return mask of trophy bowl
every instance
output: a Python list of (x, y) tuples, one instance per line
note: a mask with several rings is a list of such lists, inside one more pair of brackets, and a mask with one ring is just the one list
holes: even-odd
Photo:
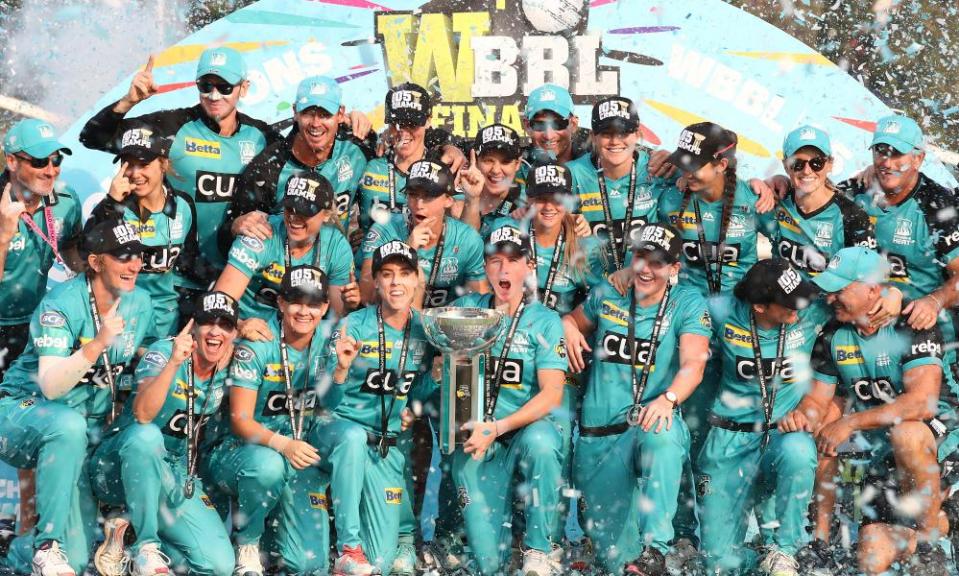
[(489, 348), (500, 334), (500, 322), (504, 313), (493, 309), (470, 307), (442, 307), (425, 310), (422, 317), (425, 334), (430, 343), (445, 353), (469, 356)]

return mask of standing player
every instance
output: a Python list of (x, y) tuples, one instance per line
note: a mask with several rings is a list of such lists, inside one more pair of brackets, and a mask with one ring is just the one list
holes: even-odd
[[(678, 408), (693, 392), (702, 378), (709, 347), (710, 317), (704, 297), (693, 287), (681, 285), (670, 287), (670, 277), (680, 272), (680, 236), (674, 228), (660, 224), (648, 224), (639, 231), (632, 260), (633, 284), (624, 296), (606, 282), (594, 288), (584, 302), (563, 319), (572, 370), (580, 373), (585, 369), (584, 352), (596, 351), (584, 394), (580, 434), (575, 453), (574, 477), (585, 501), (585, 526), (606, 571), (625, 571), (648, 576), (666, 575), (665, 555), (669, 550), (684, 464), (688, 457), (690, 437)], [(647, 505), (656, 512), (643, 511)]]

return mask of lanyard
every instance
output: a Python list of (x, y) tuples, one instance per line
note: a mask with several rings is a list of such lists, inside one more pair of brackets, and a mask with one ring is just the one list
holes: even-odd
[(52, 208), (44, 203), (43, 210), (45, 227), (49, 236), (45, 235), (44, 233), (30, 215), (25, 213), (21, 214), (21, 218), (29, 228), (39, 236), (51, 249), (55, 258), (60, 264), (65, 264), (58, 250), (58, 241)]
[(773, 388), (770, 392), (770, 385), (774, 383), (780, 367), (780, 361), (784, 354), (786, 324), (781, 324), (779, 328), (776, 355), (773, 362), (770, 378), (768, 381), (762, 364), (763, 359), (759, 340), (759, 336), (755, 319), (755, 315), (751, 310), (750, 315), (750, 326), (753, 352), (757, 378), (760, 388), (761, 397), (765, 427), (763, 441), (763, 448), (768, 441), (768, 433), (771, 426), (776, 395), (779, 387)]
[(637, 303), (635, 286), (632, 290), (630, 298), (630, 312), (627, 325), (628, 334), (627, 339), (630, 356), (630, 368), (633, 397), (633, 404), (627, 413), (627, 423), (633, 427), (639, 424), (642, 407), (642, 398), (645, 391), (652, 366), (655, 362), (655, 357), (663, 321), (667, 307), (671, 286), (667, 281), (666, 287), (655, 316), (649, 345), (647, 358), (644, 364), (640, 375), (637, 379), (636, 366), (638, 359), (638, 342), (635, 332), (636, 307)]
[(194, 491), (196, 468), (198, 457), (198, 447), (200, 430), (203, 423), (203, 417), (206, 412), (219, 367), (215, 367), (211, 376), (199, 417), (200, 421), (194, 426), (195, 402), (195, 376), (192, 355), (188, 362), (187, 414), (187, 451), (186, 455), (187, 465), (187, 476), (184, 486), (184, 496), (188, 499), (192, 498)]
[[(111, 402), (110, 417), (111, 422), (116, 418), (116, 388), (113, 371), (112, 363), (109, 356), (109, 347), (105, 347), (102, 353), (101, 357), (106, 374), (106, 378), (109, 386)], [(86, 282), (88, 296), (91, 313), (96, 333), (99, 333), (102, 325), (100, 315), (98, 311), (96, 299), (92, 289), (89, 277), (87, 277)]]
[[(622, 235), (619, 239), (615, 230), (609, 202), (605, 178), (602, 168), (597, 169), (597, 175), (604, 218), (608, 233), (608, 239), (613, 258), (614, 264), (617, 270), (622, 269), (625, 261), (625, 255), (629, 247), (627, 241), (627, 231), (631, 225), (633, 216), (636, 185), (636, 162), (634, 158), (630, 173), (627, 200), (627, 210), (623, 224)], [(622, 242), (623, 247), (617, 248), (617, 242)]]
[(445, 244), (445, 238), (446, 226), (444, 221), (444, 225), (437, 243), (433, 257), (431, 270), (428, 282), (425, 288), (424, 307), (430, 306), (432, 293), (439, 274), (439, 270), (442, 260), (442, 255)]
[[(545, 286), (542, 289), (541, 301), (548, 307), (555, 309), (550, 304), (552, 293), (552, 288), (554, 284), (557, 273), (563, 258), (563, 250), (565, 242), (565, 229), (561, 229), (554, 248), (547, 274)], [(533, 248), (533, 256), (534, 260), (537, 264), (535, 232), (534, 226), (530, 226), (529, 231), (530, 241)]]
[(312, 349), (313, 337), (306, 351), (306, 358), (304, 362), (306, 371), (304, 385), (301, 394), (301, 405), (298, 415), (295, 406), (295, 396), (292, 384), (291, 370), (288, 355), (288, 349), (285, 340), (285, 333), (282, 316), (280, 316), (280, 339), (279, 343), (286, 398), (286, 403), (294, 440), (300, 440), (301, 436), (305, 410), (307, 388), (310, 384), (310, 377), (312, 361)]
[[(400, 384), (404, 377), (407, 354), (413, 323), (412, 313), (411, 311), (404, 330), (398, 363), (397, 378), (394, 384), (388, 412), (386, 407), (385, 394), (380, 394), (381, 417), (380, 428), (381, 434), (378, 448), (381, 457), (386, 458), (389, 448), (386, 442), (389, 422), (393, 412)], [(385, 328), (381, 307), (377, 307), (377, 315), (379, 375), (381, 379), (381, 390), (385, 393), (385, 388), (388, 378), (386, 363), (386, 345)]]
[[(314, 244), (312, 248), (313, 254), (312, 266), (317, 268), (321, 267), (319, 265), (321, 257), (321, 240), (322, 226), (314, 239)], [(292, 257), (290, 249), (288, 236), (284, 239), (285, 259), (285, 270), (289, 270), (292, 265)]]
[(396, 210), (396, 191), (395, 172), (395, 168), (392, 162), (387, 161), (388, 171), (388, 185), (389, 207), (391, 212)]
[[(708, 246), (705, 237), (705, 232), (698, 198), (693, 200), (700, 253), (703, 260), (703, 265), (705, 270), (708, 289), (710, 293), (717, 294), (720, 292), (722, 279), (723, 255), (723, 250), (725, 238), (725, 230), (721, 231), (717, 244), (716, 269), (714, 278), (712, 273), (713, 271), (709, 256)], [(679, 217), (682, 218), (682, 210)]]
[[(491, 378), (489, 367), (485, 370), (486, 380), (485, 416), (484, 421), (492, 422), (496, 407), (501, 381), (502, 374), (520, 319), (525, 308), (526, 303), (524, 298), (521, 302), (512, 316), (507, 334), (500, 354), (495, 367), (495, 373)], [(495, 308), (495, 296), (490, 295), (490, 308)]]

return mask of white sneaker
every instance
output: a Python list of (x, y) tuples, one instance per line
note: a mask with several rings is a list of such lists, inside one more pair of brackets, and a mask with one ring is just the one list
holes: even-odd
[(75, 572), (69, 564), (66, 556), (59, 546), (58, 542), (52, 541), (47, 548), (36, 550), (32, 561), (32, 576), (76, 576)]
[(170, 574), (169, 564), (171, 560), (160, 551), (156, 543), (149, 543), (141, 546), (132, 564), (131, 572), (133, 576), (149, 576), (166, 575)]
[(129, 562), (129, 557), (124, 547), (124, 535), (130, 524), (126, 519), (119, 517), (106, 519), (104, 526), (105, 539), (97, 549), (94, 558), (94, 563), (100, 576), (122, 576), (126, 574)]
[(533, 549), (528, 549), (523, 552), (523, 564), (521, 573), (525, 576), (552, 576), (562, 574), (562, 564), (563, 552), (561, 548), (554, 548), (549, 554)]
[(795, 558), (777, 549), (772, 549), (766, 555), (760, 564), (760, 570), (769, 576), (798, 576), (799, 565)]
[(238, 545), (236, 551), (236, 564), (234, 572), (234, 576), (262, 576), (264, 569), (261, 562), (258, 543), (252, 543), (250, 544)]

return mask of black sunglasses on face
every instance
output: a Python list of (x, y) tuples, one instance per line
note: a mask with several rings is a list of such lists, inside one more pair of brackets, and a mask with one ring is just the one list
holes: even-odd
[(872, 147), (873, 155), (881, 157), (897, 158), (906, 154), (904, 154), (889, 144), (878, 144)]
[(36, 158), (29, 156), (14, 155), (19, 159), (29, 163), (34, 169), (44, 169), (52, 162), (54, 167), (59, 167), (63, 160), (63, 154), (57, 153), (50, 157)]
[(823, 170), (827, 162), (827, 158), (821, 156), (817, 156), (808, 160), (800, 159), (794, 159), (792, 163), (792, 170), (798, 173), (804, 171), (807, 164), (814, 172), (818, 173)]
[(232, 94), (236, 86), (225, 82), (216, 82), (208, 80), (200, 80), (196, 83), (200, 94), (210, 94), (215, 89), (222, 95), (227, 96)]
[(544, 132), (550, 129), (555, 131), (559, 131), (567, 129), (570, 122), (568, 118), (554, 118), (556, 119), (536, 120), (530, 122), (530, 127), (533, 131)]

